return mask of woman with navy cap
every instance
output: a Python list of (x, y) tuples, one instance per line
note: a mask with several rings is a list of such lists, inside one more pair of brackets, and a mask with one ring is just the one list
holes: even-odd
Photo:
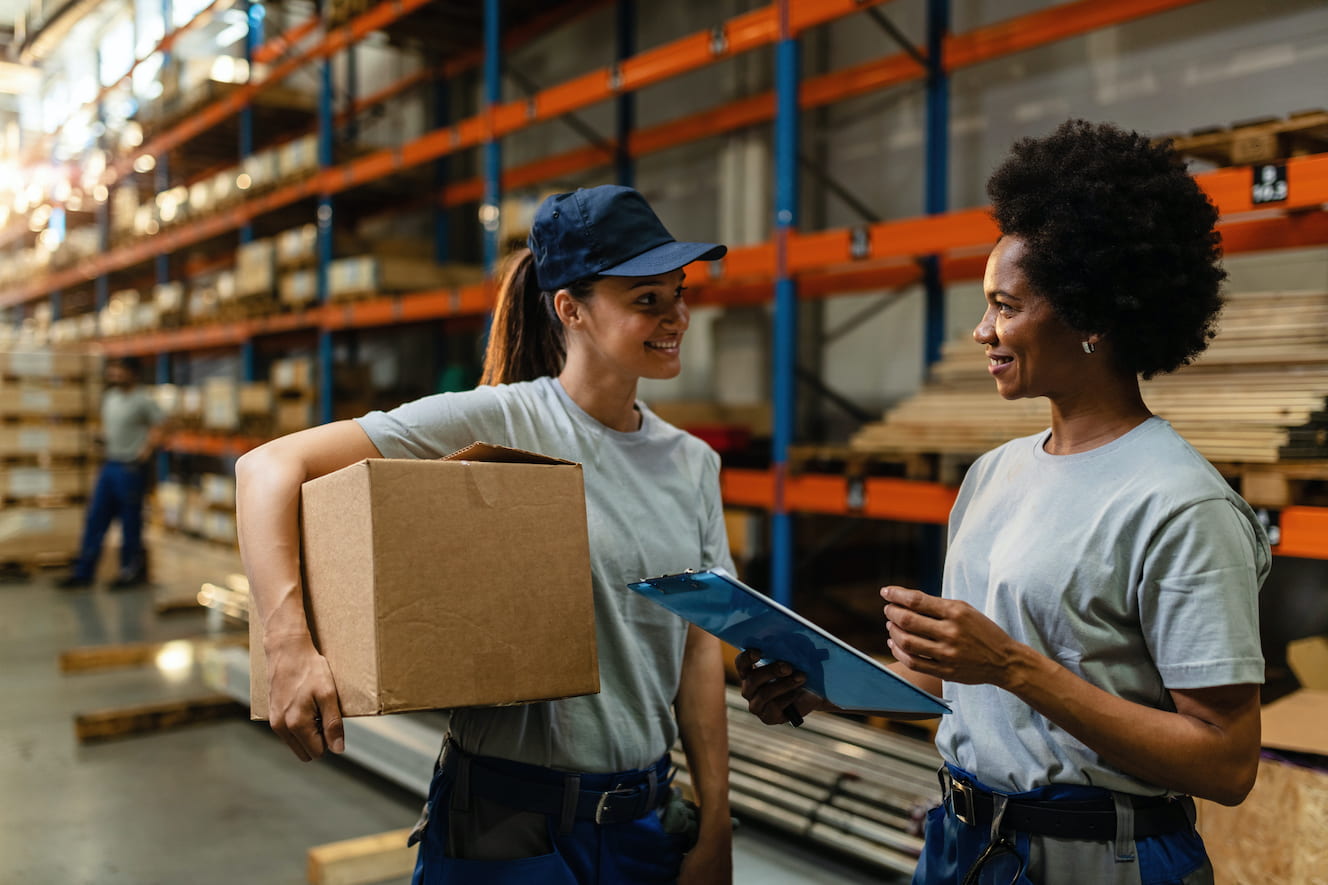
[[(526, 250), (512, 256), (502, 274), (481, 387), (469, 392), (443, 394), (277, 439), (245, 455), (237, 465), (241, 549), (261, 623), (269, 666), (272, 727), (303, 761), (344, 750), (343, 729), (331, 672), (311, 640), (302, 605), (298, 552), (297, 507), (301, 483), (369, 457), (436, 458), (480, 439), (583, 463), (601, 681), (600, 694), (525, 705), (455, 711), (421, 822), (415, 883), (607, 883), (728, 882), (732, 876), (723, 662), (717, 641), (625, 588), (628, 581), (698, 566), (731, 567), (718, 484), (719, 458), (707, 445), (664, 422), (635, 397), (640, 378), (675, 378), (690, 317), (684, 298), (685, 265), (723, 256), (724, 245), (676, 242), (639, 193), (627, 187), (603, 186), (549, 197), (537, 210)], [(673, 826), (678, 804), (669, 802), (669, 748), (680, 736), (699, 803), (699, 829)], [(532, 597), (530, 616), (546, 616)], [(540, 666), (517, 658), (511, 666)]]

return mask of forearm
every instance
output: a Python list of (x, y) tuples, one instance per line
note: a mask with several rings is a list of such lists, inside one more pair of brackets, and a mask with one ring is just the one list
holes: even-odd
[(1038, 712), (1098, 753), (1107, 763), (1139, 779), (1172, 790), (1231, 804), (1240, 802), (1253, 784), (1258, 752), (1258, 688), (1237, 686), (1221, 716), (1208, 717), (1158, 709), (1129, 701), (1097, 687), (1025, 645), (1017, 645), (1006, 688)]
[(249, 580), (251, 605), (255, 608), (264, 632), (265, 642), (290, 638), (308, 638), (309, 629), (304, 609), (299, 567), (298, 513), (300, 489), (305, 478), (298, 462), (256, 449), (237, 463), (237, 527), (241, 557)]
[(729, 756), (724, 669), (719, 640), (690, 625), (675, 708), (679, 731), (703, 825), (729, 827)]

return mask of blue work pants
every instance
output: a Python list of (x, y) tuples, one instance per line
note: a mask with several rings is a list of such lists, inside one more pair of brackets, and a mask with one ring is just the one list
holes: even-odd
[(122, 538), (120, 557), (120, 576), (130, 578), (140, 575), (144, 567), (144, 554), (142, 540), (142, 511), (146, 477), (144, 464), (140, 462), (107, 461), (100, 470), (88, 510), (78, 559), (73, 572), (74, 577), (90, 581), (94, 576), (106, 533), (113, 519), (120, 520)]

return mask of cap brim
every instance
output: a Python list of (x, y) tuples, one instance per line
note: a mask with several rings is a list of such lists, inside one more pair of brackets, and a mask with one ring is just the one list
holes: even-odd
[(727, 253), (726, 245), (709, 243), (675, 242), (659, 245), (616, 266), (599, 271), (600, 275), (609, 276), (645, 277), (674, 271), (698, 260), (717, 260)]

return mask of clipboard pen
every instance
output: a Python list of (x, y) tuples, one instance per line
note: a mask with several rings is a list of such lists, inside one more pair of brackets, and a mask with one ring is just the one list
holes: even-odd
[[(848, 713), (913, 713), (939, 715), (949, 712), (948, 704), (887, 669), (883, 665), (769, 597), (718, 568), (650, 578), (627, 585), (633, 590), (739, 649), (758, 649), (763, 660), (783, 660), (805, 676), (804, 688)], [(802, 716), (790, 706), (783, 711), (791, 724), (801, 724)]]

